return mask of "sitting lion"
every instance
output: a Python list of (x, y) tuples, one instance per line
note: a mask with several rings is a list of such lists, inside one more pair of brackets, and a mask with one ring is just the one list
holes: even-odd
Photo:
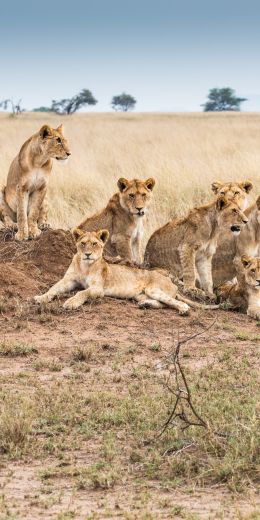
[(197, 275), (198, 276), (200, 287), (205, 293), (211, 297), (213, 296), (212, 270), (212, 257), (215, 252), (219, 235), (222, 231), (229, 230), (234, 234), (238, 235), (248, 220), (236, 203), (221, 195), (214, 201), (200, 207), (196, 207), (190, 211), (187, 217), (180, 219), (174, 219), (161, 228), (154, 232), (148, 242), (145, 253), (145, 265), (152, 267), (162, 267), (167, 268), (171, 271), (172, 275), (184, 280), (184, 288), (196, 293), (198, 290), (195, 284)]
[(6, 186), (1, 188), (0, 197), (0, 217), (6, 227), (19, 228), (15, 236), (16, 240), (23, 240), (37, 237), (41, 232), (40, 227), (46, 224), (47, 216), (47, 204), (45, 198), (49, 179), (52, 168), (52, 159), (65, 160), (71, 155), (68, 146), (68, 144), (62, 133), (62, 124), (56, 130), (45, 124), (41, 129), (24, 143), (20, 151), (11, 164), (8, 175)]
[[(220, 235), (218, 241), (216, 251), (213, 257), (212, 264), (213, 286), (215, 287), (227, 280), (231, 280), (237, 274), (233, 262), (235, 254), (236, 240), (238, 239), (227, 230)], [(246, 216), (248, 216), (247, 211), (248, 206), (252, 203), (251, 193), (253, 186), (252, 182), (249, 179), (244, 181), (234, 182), (225, 182), (225, 183), (218, 181), (212, 183), (212, 190), (216, 196), (224, 195), (228, 200), (233, 201), (245, 212)], [(245, 228), (242, 232), (246, 235), (247, 231)]]
[(106, 229), (95, 232), (85, 232), (76, 228), (73, 232), (77, 246), (77, 251), (63, 279), (58, 282), (46, 293), (33, 299), (38, 303), (48, 303), (57, 296), (78, 288), (84, 288), (72, 297), (65, 301), (63, 307), (67, 309), (75, 309), (81, 306), (88, 300), (108, 296), (123, 299), (134, 299), (142, 306), (161, 308), (165, 306), (178, 310), (180, 314), (188, 314), (190, 308), (186, 301), (193, 306), (214, 309), (219, 306), (203, 306), (190, 301), (178, 294), (177, 288), (171, 281), (169, 277), (155, 270), (150, 271), (130, 266), (125, 261), (125, 265), (118, 263), (108, 263), (103, 257), (104, 247), (109, 237), (109, 233)]
[(241, 258), (241, 263), (243, 267), (243, 273), (240, 277), (239, 281), (236, 280), (222, 284), (217, 290), (218, 294), (222, 300), (228, 300), (234, 309), (238, 309), (247, 313), (247, 315), (255, 319), (260, 320), (260, 257), (252, 257), (244, 254)]
[(113, 256), (119, 256), (132, 262), (141, 263), (141, 241), (143, 234), (143, 222), (152, 198), (152, 193), (155, 183), (154, 179), (150, 178), (144, 182), (136, 179), (129, 181), (123, 178), (119, 178), (118, 183), (119, 192), (113, 195), (106, 206), (102, 211), (87, 218), (76, 227), (85, 231), (96, 231), (101, 228), (107, 228), (110, 234), (110, 237), (106, 244), (105, 251), (107, 255)]
[(240, 236), (232, 237), (228, 242), (226, 238), (226, 246), (221, 248), (221, 250), (218, 248), (213, 259), (213, 276), (214, 286), (216, 287), (235, 277), (239, 278), (241, 272), (243, 275), (243, 267), (241, 261), (241, 255), (246, 254), (249, 256), (260, 256), (260, 195), (255, 202), (244, 211), (249, 223), (241, 230)]

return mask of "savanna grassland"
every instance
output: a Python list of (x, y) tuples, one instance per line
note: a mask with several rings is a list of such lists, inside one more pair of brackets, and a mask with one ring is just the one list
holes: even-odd
[(117, 179), (121, 176), (128, 178), (142, 178), (155, 177), (157, 183), (154, 202), (150, 214), (147, 236), (154, 229), (173, 217), (185, 214), (188, 208), (208, 200), (211, 196), (210, 184), (216, 180), (243, 179), (249, 177), (254, 183), (256, 188), (255, 193), (259, 193), (260, 183), (260, 149), (259, 145), (260, 133), (260, 115), (254, 114), (136, 114), (94, 114), (67, 116), (61, 116), (41, 114), (25, 114), (15, 119), (5, 114), (0, 114), (0, 182), (4, 183), (10, 163), (27, 137), (37, 131), (42, 124), (47, 123), (53, 126), (64, 123), (65, 133), (71, 145), (72, 156), (65, 166), (55, 162), (49, 191), (50, 197), (50, 219), (53, 226), (68, 228), (77, 223), (87, 213), (91, 214), (104, 206), (111, 195), (115, 192)]
[[(74, 246), (69, 233), (45, 231), (38, 240), (18, 244), (7, 234), (0, 232), (0, 520), (106, 520), (111, 518), (129, 520), (196, 520), (207, 519), (260, 520), (260, 412), (259, 359), (260, 337), (259, 323), (241, 314), (223, 310), (213, 311), (193, 310), (189, 316), (181, 317), (169, 309), (152, 310), (139, 308), (134, 302), (116, 301), (110, 298), (86, 304), (80, 309), (70, 313), (63, 310), (59, 301), (38, 308), (31, 297), (45, 290), (62, 276), (73, 254)], [(251, 179), (255, 186), (253, 197), (259, 193), (260, 149), (260, 115), (254, 114), (81, 114), (70, 117), (26, 113), (16, 119), (0, 114), (0, 181), (4, 182), (10, 162), (24, 141), (44, 123), (56, 125), (63, 121), (72, 152), (71, 160), (64, 167), (55, 161), (49, 190), (51, 227), (67, 229), (73, 226), (86, 214), (101, 209), (114, 191), (118, 177), (155, 177), (157, 182), (146, 235), (173, 216), (183, 215), (191, 206), (211, 199), (210, 185), (214, 180)], [(182, 346), (180, 357), (196, 410), (207, 426), (188, 426), (185, 417), (194, 422), (196, 418), (185, 402), (170, 428), (160, 435), (174, 403), (176, 390), (171, 353), (175, 347), (178, 336), (182, 339), (198, 333), (196, 337)]]

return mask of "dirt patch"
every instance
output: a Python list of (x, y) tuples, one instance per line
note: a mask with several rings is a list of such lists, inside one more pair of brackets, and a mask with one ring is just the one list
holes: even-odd
[[(241, 314), (221, 311), (192, 311), (190, 316), (182, 317), (170, 309), (151, 310), (140, 309), (136, 303), (106, 298), (99, 301), (87, 303), (77, 311), (65, 313), (59, 300), (41, 309), (32, 302), (32, 296), (44, 290), (61, 278), (69, 265), (75, 250), (75, 244), (69, 232), (45, 230), (38, 240), (17, 244), (12, 236), (0, 233), (0, 308), (1, 332), (4, 340), (36, 347), (37, 351), (25, 357), (0, 358), (0, 386), (8, 395), (24, 396), (29, 421), (32, 403), (36, 406), (35, 395), (46, 395), (40, 418), (32, 422), (37, 448), (32, 448), (19, 455), (19, 451), (12, 454), (14, 461), (4, 457), (0, 472), (1, 499), (0, 510), (4, 518), (65, 520), (69, 518), (102, 520), (112, 518), (135, 520), (178, 518), (229, 519), (250, 518), (250, 512), (259, 512), (259, 495), (252, 490), (251, 496), (233, 494), (223, 482), (213, 487), (197, 488), (191, 479), (190, 486), (179, 486), (178, 481), (157, 480), (156, 457), (148, 461), (149, 451), (140, 459), (143, 443), (142, 422), (138, 418), (147, 404), (150, 395), (158, 391), (156, 380), (163, 371), (163, 362), (167, 351), (172, 348), (178, 335), (182, 337), (203, 331), (218, 318), (210, 332), (197, 337), (183, 349), (183, 362), (189, 373), (207, 369), (209, 374), (216, 368), (244, 359), (244, 369), (259, 366), (259, 329), (256, 322)], [(144, 397), (137, 414), (136, 431), (128, 433), (139, 397), (148, 387), (149, 391)], [(84, 395), (83, 406), (74, 412), (77, 401), (73, 396), (77, 393), (79, 399)], [(95, 416), (95, 424), (91, 430), (92, 412), (84, 419), (91, 405)], [(82, 349), (83, 361), (75, 355), (75, 349)], [(119, 403), (126, 398), (126, 410), (116, 404), (117, 398)], [(60, 401), (58, 405), (52, 402), (52, 390)], [(67, 392), (64, 405), (60, 388)], [(169, 458), (173, 467), (176, 459), (173, 453)], [(46, 415), (46, 405), (54, 412)], [(133, 435), (140, 435), (137, 442), (133, 440)], [(158, 458), (165, 448), (156, 452)], [(117, 481), (112, 485), (114, 473)], [(158, 423), (166, 418), (163, 414)], [(63, 413), (58, 412), (63, 405)]]
[(62, 230), (45, 230), (38, 239), (16, 243), (13, 235), (9, 232), (0, 231), (0, 295), (12, 295), (21, 296), (23, 300), (35, 294), (40, 287), (45, 286), (46, 283), (53, 284), (57, 279), (62, 277), (68, 267), (75, 252), (75, 242), (70, 232)]

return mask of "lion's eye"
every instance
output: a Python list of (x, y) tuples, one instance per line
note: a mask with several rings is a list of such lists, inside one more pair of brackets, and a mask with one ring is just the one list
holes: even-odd
[(134, 194), (129, 194), (129, 198), (134, 199)]
[(233, 213), (237, 213), (237, 211), (234, 207), (232, 210)]
[(221, 195), (225, 195), (225, 192), (223, 191), (220, 192)]
[(255, 269), (251, 269), (251, 273), (255, 273)]
[(238, 195), (240, 193), (237, 191), (233, 194)]
[(95, 246), (97, 245), (97, 242), (93, 242), (92, 245)]
[(62, 143), (61, 138), (57, 138), (57, 143), (60, 144)]

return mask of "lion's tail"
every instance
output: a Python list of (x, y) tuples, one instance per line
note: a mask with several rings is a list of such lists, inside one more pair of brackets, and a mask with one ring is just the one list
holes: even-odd
[(191, 307), (199, 309), (212, 310), (214, 310), (219, 309), (219, 305), (211, 305), (201, 304), (197, 302), (195, 302), (185, 297), (178, 293), (177, 292), (176, 299), (177, 299), (187, 304)]

